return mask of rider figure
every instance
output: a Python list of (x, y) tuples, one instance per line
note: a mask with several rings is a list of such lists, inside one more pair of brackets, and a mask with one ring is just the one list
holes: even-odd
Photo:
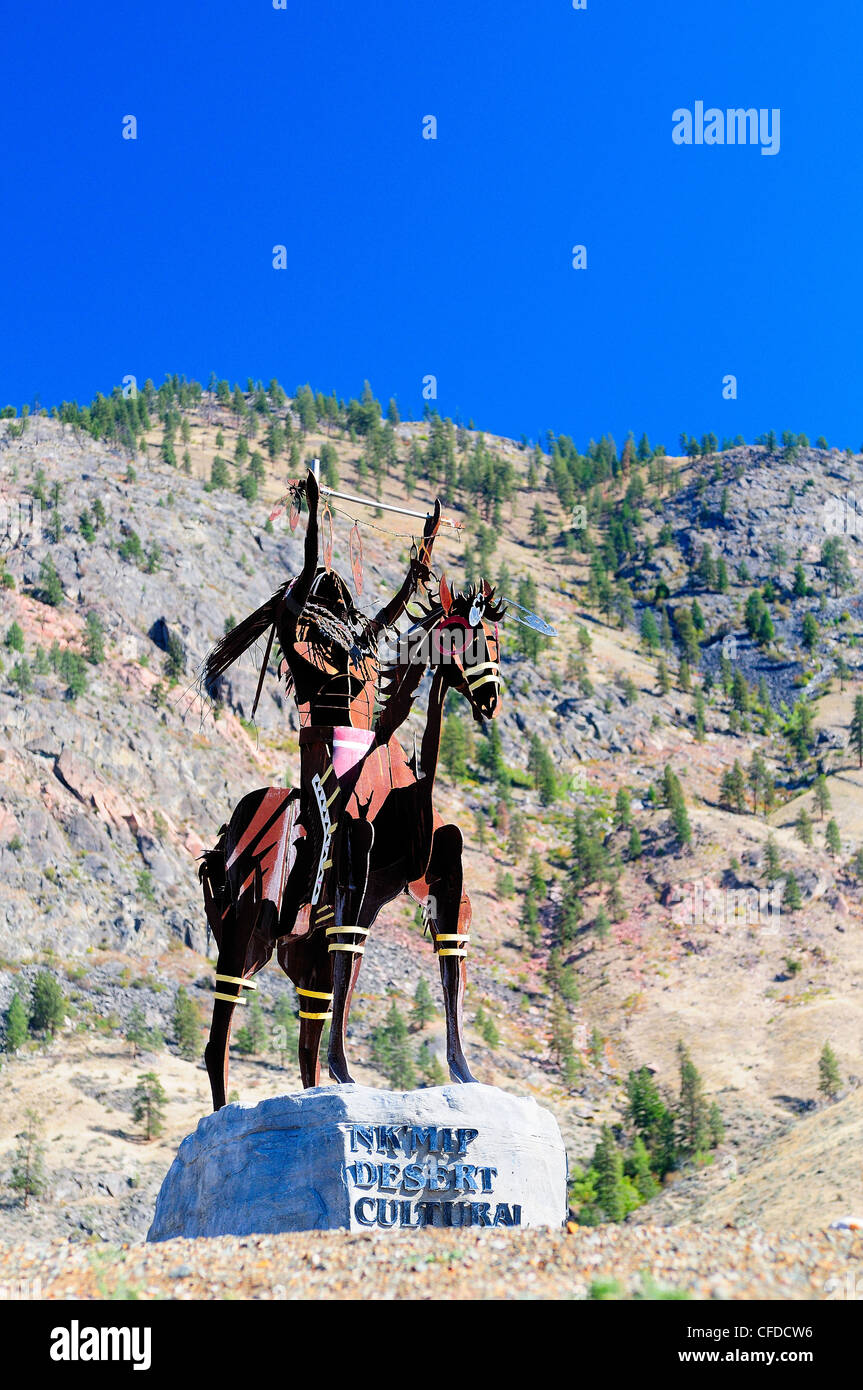
[(300, 718), (300, 818), (314, 862), (302, 855), (285, 895), (281, 920), (288, 927), (299, 903), (309, 901), (306, 883), (311, 878), (312, 927), (324, 926), (334, 938), (330, 949), (359, 954), (361, 932), (350, 929), (356, 922), (364, 891), (373, 831), (355, 794), (359, 776), (393, 786), (403, 755), (387, 744), (374, 748), (377, 686), (380, 667), (377, 645), (381, 632), (396, 622), (421, 584), (429, 584), (432, 546), (440, 523), (440, 502), (427, 517), (421, 545), (397, 594), (370, 620), (358, 611), (341, 576), (318, 565), (318, 482), (311, 469), (303, 486), (309, 510), (302, 572), (285, 594), (274, 615), (277, 636), (289, 671)]

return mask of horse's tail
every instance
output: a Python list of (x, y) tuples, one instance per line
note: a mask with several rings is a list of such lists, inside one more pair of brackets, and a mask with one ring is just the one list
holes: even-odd
[(224, 824), (220, 829), (217, 843), (212, 849), (204, 851), (198, 873), (202, 888), (208, 928), (212, 933), (218, 946), (221, 946), (226, 918), (234, 911), (227, 879), (225, 845), (227, 828)]

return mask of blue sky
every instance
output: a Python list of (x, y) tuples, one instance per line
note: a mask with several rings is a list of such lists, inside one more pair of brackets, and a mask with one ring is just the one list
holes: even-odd
[[(858, 448), (863, 441), (861, 313), (861, 14), (851, 0), (815, 5), (792, 0), (725, 0), (723, 4), (590, 0), (584, 12), (564, 0), (377, 0), (369, 6), (335, 0), (242, 0), (126, 5), (45, 2), (4, 14), (4, 82), (0, 102), (0, 267), (0, 404), (90, 397), (132, 376), (259, 377), (357, 395), (364, 379), (418, 415), (424, 375), (437, 376), (439, 410), (497, 432), (535, 437), (550, 427), (580, 444), (609, 429), (620, 442), (629, 428), (673, 449), (680, 430), (731, 435), (790, 429)], [(671, 112), (699, 101), (709, 106), (781, 109), (781, 149), (771, 158), (755, 147), (674, 145)], [(722, 379), (729, 372), (738, 379), (738, 400), (722, 400)], [(587, 270), (571, 269), (572, 245), (587, 245)], [(275, 244), (288, 247), (289, 269), (271, 268)], [(137, 141), (120, 138), (126, 114), (138, 118)], [(421, 139), (422, 117), (438, 120), (438, 140)]]

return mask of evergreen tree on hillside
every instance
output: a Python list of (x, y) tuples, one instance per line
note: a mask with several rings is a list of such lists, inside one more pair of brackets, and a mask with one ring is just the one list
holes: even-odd
[(768, 882), (774, 882), (780, 874), (781, 868), (779, 853), (773, 834), (769, 834), (766, 841), (764, 865), (765, 875)]
[(167, 1096), (157, 1075), (152, 1071), (142, 1075), (133, 1093), (132, 1116), (135, 1123), (143, 1124), (145, 1140), (149, 1141), (161, 1134), (164, 1128), (164, 1106), (167, 1101)]
[(837, 1059), (829, 1042), (825, 1042), (820, 1056), (818, 1069), (819, 1075), (818, 1089), (829, 1100), (835, 1099), (841, 1088), (841, 1078)]
[(201, 1021), (197, 1005), (190, 997), (184, 987), (179, 987), (175, 996), (172, 1020), (174, 1038), (181, 1056), (187, 1060), (197, 1060), (200, 1049), (200, 1033)]
[(373, 1062), (385, 1076), (392, 1086), (402, 1090), (411, 1090), (415, 1084), (415, 1072), (409, 1044), (407, 1025), (393, 998), (384, 1023), (372, 1030), (371, 1058)]
[(825, 834), (826, 844), (829, 852), (834, 859), (839, 857), (841, 850), (841, 837), (839, 828), (835, 819), (831, 819), (828, 823)]
[(27, 1006), (17, 988), (10, 1002), (6, 1017), (4, 1046), (7, 1053), (14, 1053), (24, 1045), (29, 1035)]
[(28, 1208), (30, 1196), (42, 1196), (47, 1187), (47, 1176), (44, 1163), (45, 1145), (41, 1140), (42, 1122), (37, 1112), (32, 1107), (25, 1110), (26, 1127), (17, 1134), (18, 1143), (15, 1153), (9, 1186), (22, 1195), (24, 1210)]
[(855, 697), (853, 714), (849, 730), (849, 746), (858, 754), (858, 767), (863, 767), (863, 693), (858, 693)]
[(33, 984), (30, 1023), (31, 1029), (36, 1032), (47, 1032), (53, 1037), (65, 1019), (66, 1000), (61, 985), (48, 971), (41, 970), (36, 976)]
[(653, 611), (647, 607), (643, 613), (640, 626), (640, 636), (645, 649), (648, 655), (652, 655), (660, 643), (660, 636)]
[(686, 1046), (680, 1041), (677, 1048), (680, 1072), (680, 1093), (678, 1107), (679, 1140), (681, 1150), (688, 1156), (693, 1157), (708, 1147), (710, 1137), (709, 1108), (703, 1093), (703, 1083)]
[(804, 806), (800, 806), (798, 817), (795, 822), (795, 829), (798, 834), (798, 840), (802, 841), (808, 848), (812, 848), (812, 818), (809, 814)]
[(541, 804), (545, 806), (551, 804), (557, 799), (558, 791), (555, 764), (538, 734), (532, 734), (528, 759), (528, 769), (532, 775), (535, 787), (539, 793)]
[(626, 1199), (624, 1182), (623, 1157), (615, 1142), (609, 1125), (603, 1125), (600, 1140), (594, 1152), (592, 1166), (597, 1172), (596, 1191), (598, 1204), (602, 1211), (606, 1221), (615, 1222), (622, 1221), (626, 1213)]
[(814, 801), (819, 813), (819, 819), (823, 820), (825, 812), (832, 808), (832, 802), (828, 786), (825, 775), (821, 772), (815, 780), (814, 789)]
[(676, 1148), (673, 1113), (664, 1103), (651, 1074), (647, 1066), (629, 1072), (626, 1089), (628, 1098), (627, 1117), (643, 1140), (650, 1155), (652, 1169), (662, 1176), (673, 1168), (676, 1161)]
[(781, 905), (783, 909), (790, 911), (798, 911), (802, 906), (802, 897), (799, 885), (795, 874), (789, 870), (785, 877), (782, 894)]
[(422, 1030), (426, 1023), (430, 1022), (435, 1016), (435, 1007), (429, 987), (424, 977), (420, 977), (415, 991), (413, 1005), (411, 1012), (411, 1022), (414, 1029)]

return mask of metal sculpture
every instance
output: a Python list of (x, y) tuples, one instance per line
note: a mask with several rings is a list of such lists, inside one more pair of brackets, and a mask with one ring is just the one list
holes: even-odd
[[(226, 1103), (229, 1036), (235, 1009), (256, 986), (252, 978), (277, 950), (278, 961), (297, 989), (300, 1022), (299, 1061), (303, 1087), (318, 1084), (320, 1042), (325, 1022), (331, 1020), (327, 1061), (330, 1075), (338, 1082), (351, 1082), (345, 1048), (347, 1019), (368, 935), (382, 907), (405, 891), (421, 905), (439, 962), (446, 1016), (448, 1066), (453, 1081), (473, 1081), (462, 1043), (462, 1016), (471, 907), (463, 882), (461, 830), (438, 815), (433, 800), (445, 697), (451, 688), (466, 698), (478, 723), (499, 713), (500, 685), (498, 623), (504, 612), (486, 581), (462, 594), (451, 591), (442, 574), (436, 596), (398, 639), (391, 660), (383, 665), (378, 647), (422, 587), (430, 585), (432, 552), (441, 521), (440, 501), (436, 502), (400, 590), (371, 620), (358, 611), (341, 576), (318, 563), (319, 485), (312, 471), (292, 496), (292, 521), (304, 492), (309, 512), (302, 572), (224, 637), (208, 656), (204, 671), (208, 687), (254, 642), (269, 633), (255, 701), (256, 705), (276, 635), (300, 715), (300, 787), (295, 789), (263, 788), (243, 798), (200, 868), (207, 917), (219, 947), (212, 1025), (205, 1055), (216, 1110)], [(396, 738), (428, 667), (433, 671), (424, 732), (410, 759)]]

